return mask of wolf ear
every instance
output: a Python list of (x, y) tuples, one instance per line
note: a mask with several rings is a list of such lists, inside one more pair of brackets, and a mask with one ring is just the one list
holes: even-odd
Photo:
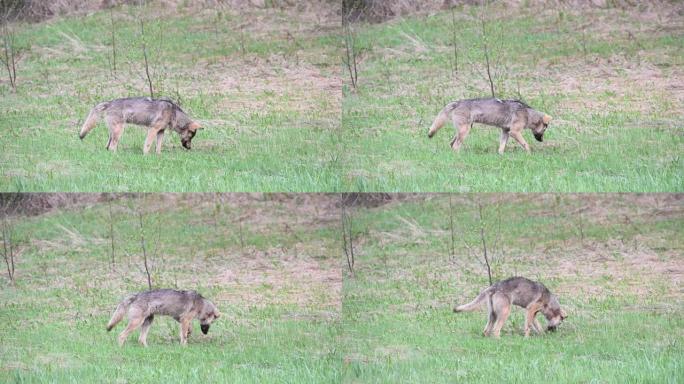
[(215, 318), (219, 318), (221, 314), (220, 313), (217, 309), (214, 312), (214, 316)]
[(552, 119), (552, 117), (550, 116), (545, 114), (542, 119), (544, 124), (548, 124)]
[(199, 129), (203, 129), (203, 127), (199, 124), (195, 122), (192, 122), (188, 127), (189, 130), (193, 132), (197, 131)]
[(567, 313), (563, 310), (561, 309), (560, 313), (561, 317), (563, 320), (567, 318), (568, 317)]

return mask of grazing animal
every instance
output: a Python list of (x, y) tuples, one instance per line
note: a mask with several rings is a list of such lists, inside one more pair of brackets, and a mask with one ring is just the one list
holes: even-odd
[(538, 334), (542, 334), (542, 328), (536, 318), (537, 313), (541, 312), (548, 321), (547, 330), (554, 331), (563, 320), (567, 318), (567, 314), (561, 309), (557, 296), (553, 295), (543, 284), (521, 277), (513, 277), (498, 282), (483, 290), (472, 302), (454, 308), (454, 312), (472, 311), (478, 308), (483, 301), (487, 301), (488, 309), (488, 321), (483, 332), (484, 336), (492, 335), (498, 339), (501, 330), (510, 313), (512, 304), (522, 307), (526, 310), (524, 331), (525, 337), (529, 336), (531, 326)]
[(471, 99), (457, 101), (447, 104), (437, 116), (428, 132), (428, 137), (432, 138), (438, 130), (444, 126), (448, 120), (452, 121), (456, 129), (456, 134), (449, 145), (458, 152), (474, 123), (480, 123), (501, 128), (500, 142), (498, 153), (503, 154), (510, 135), (529, 153), (530, 148), (522, 135), (523, 129), (528, 128), (532, 131), (536, 140), (542, 143), (544, 133), (552, 119), (549, 115), (536, 111), (526, 104), (518, 100), (503, 100), (493, 98)]
[(106, 148), (115, 152), (124, 130), (124, 124), (129, 123), (149, 127), (143, 149), (144, 154), (148, 153), (153, 141), (156, 136), (156, 153), (160, 154), (165, 130), (170, 129), (179, 133), (183, 147), (191, 150), (191, 142), (198, 129), (202, 128), (199, 124), (191, 120), (185, 112), (175, 103), (169, 99), (153, 99), (146, 97), (117, 99), (97, 104), (89, 113), (80, 131), (79, 136), (82, 140), (104, 115), (105, 121), (109, 128), (109, 140)]
[(123, 346), (129, 334), (141, 326), (139, 341), (142, 345), (147, 346), (146, 338), (155, 315), (161, 315), (170, 316), (180, 323), (180, 343), (183, 345), (187, 343), (187, 338), (190, 333), (192, 319), (199, 319), (201, 331), (206, 335), (212, 322), (221, 316), (215, 305), (195, 291), (180, 291), (169, 289), (159, 289), (129, 295), (118, 304), (106, 328), (108, 332), (127, 315), (128, 319), (128, 324), (118, 337), (119, 346)]

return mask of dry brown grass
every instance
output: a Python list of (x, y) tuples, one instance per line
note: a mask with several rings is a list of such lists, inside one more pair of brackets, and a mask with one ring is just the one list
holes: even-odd
[(32, 21), (40, 21), (57, 16), (83, 14), (99, 10), (125, 5), (146, 5), (159, 12), (175, 12), (191, 10), (222, 9), (247, 10), (252, 9), (265, 9), (272, 8), (286, 10), (293, 10), (303, 13), (315, 12), (321, 15), (328, 13), (328, 8), (335, 8), (335, 2), (328, 0), (317, 0), (298, 3), (282, 0), (219, 0), (195, 0), (191, 1), (183, 0), (52, 0), (48, 1), (38, 0), (16, 0), (0, 5), (0, 11), (7, 12), (11, 17)]

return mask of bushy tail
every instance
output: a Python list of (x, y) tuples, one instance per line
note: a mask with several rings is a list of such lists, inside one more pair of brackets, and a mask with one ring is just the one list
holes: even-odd
[(490, 292), (490, 287), (484, 290), (470, 303), (455, 307), (453, 311), (455, 312), (459, 312), (472, 311), (478, 309), (481, 303), (489, 296)]
[(435, 133), (447, 123), (448, 119), (448, 112), (451, 105), (447, 105), (444, 109), (442, 109), (433, 122), (433, 123), (428, 132), (428, 137), (431, 138), (435, 135)]
[(128, 308), (135, 298), (135, 295), (130, 295), (125, 298), (119, 303), (110, 320), (106, 328), (108, 332), (114, 327), (122, 320), (128, 309)]
[(110, 105), (107, 101), (102, 103), (98, 104), (91, 110), (84, 123), (80, 131), (79, 137), (82, 139), (87, 135), (90, 130), (92, 130), (97, 123), (105, 109)]

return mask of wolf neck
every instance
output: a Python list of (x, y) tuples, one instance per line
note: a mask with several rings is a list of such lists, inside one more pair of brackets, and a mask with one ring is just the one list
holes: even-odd
[(192, 122), (188, 116), (183, 112), (179, 109), (176, 109), (172, 121), (172, 127), (176, 132), (180, 132), (186, 129)]

